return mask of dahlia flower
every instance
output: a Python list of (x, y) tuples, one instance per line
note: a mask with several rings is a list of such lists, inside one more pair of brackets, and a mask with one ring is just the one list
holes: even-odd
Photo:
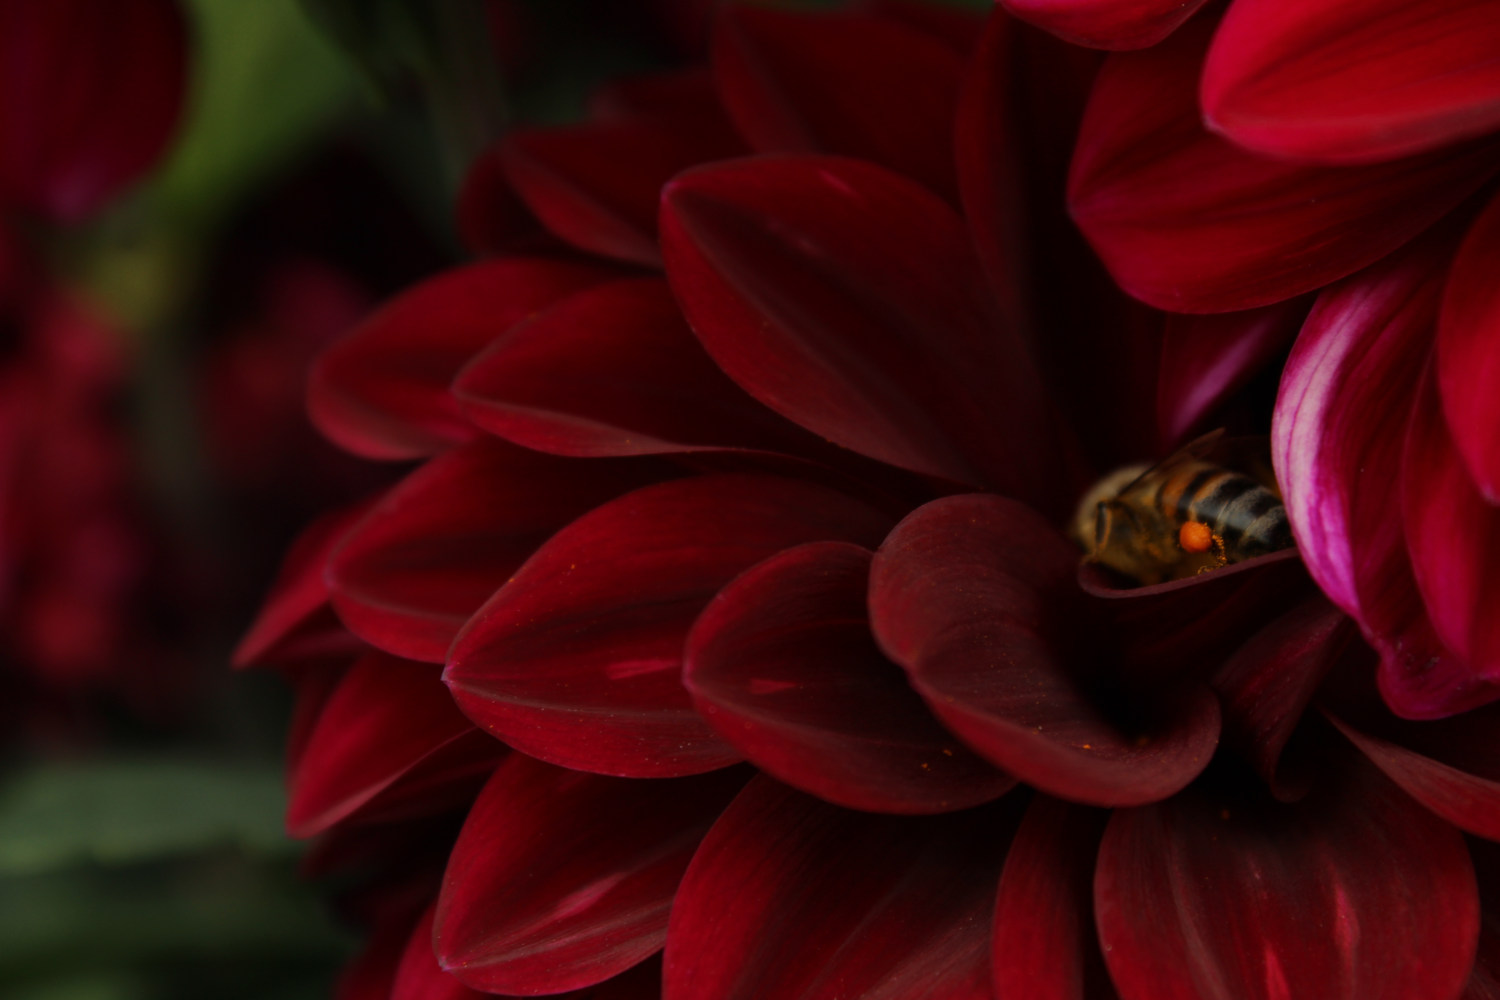
[[(1165, 320), (1111, 290), (1061, 219), (1062, 176), (1097, 61), (993, 13), (983, 27), (951, 12), (887, 4), (826, 16), (732, 6), (715, 23), (710, 68), (609, 86), (582, 126), (515, 133), (478, 166), (462, 201), (465, 231), (482, 247), (507, 242), (485, 227), (516, 196), (550, 232), (547, 254), (502, 255), (444, 272), (397, 296), (321, 356), (310, 377), (309, 408), (321, 430), (352, 453), (421, 463), (387, 492), (323, 517), (300, 539), (236, 658), (283, 668), (301, 692), (291, 743), (289, 829), (320, 838), (314, 868), (379, 873), (364, 895), (373, 944), (342, 985), (345, 998), (566, 994), (599, 998), (1475, 998), (1499, 995), (1492, 851), (1480, 838), (1500, 838), (1500, 762), (1486, 736), (1493, 709), (1428, 723), (1396, 718), (1375, 691), (1376, 654), (1289, 550), (1165, 584), (1135, 587), (1088, 564), (1062, 529), (1089, 483), (1124, 460), (1160, 457), (1197, 426), (1266, 430), (1253, 379), (1296, 330), (1306, 303), (1209, 320)], [(1097, 111), (1114, 69), (1105, 65), (1083, 133), (1151, 122)], [(1125, 164), (1149, 171), (1157, 151), (1144, 148)]]

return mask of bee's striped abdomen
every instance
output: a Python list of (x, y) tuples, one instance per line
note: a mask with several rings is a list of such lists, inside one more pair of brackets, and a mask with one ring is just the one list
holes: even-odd
[(1178, 520), (1206, 523), (1223, 542), (1229, 561), (1237, 561), (1290, 547), (1292, 540), (1284, 506), (1273, 492), (1246, 475), (1199, 463), (1188, 463), (1187, 467), (1168, 480), (1184, 479), (1180, 493), (1169, 488), (1163, 491), (1162, 502), (1172, 500), (1175, 509), (1163, 511)]

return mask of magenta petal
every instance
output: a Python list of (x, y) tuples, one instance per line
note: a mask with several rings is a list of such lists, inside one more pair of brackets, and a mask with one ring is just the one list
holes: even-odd
[(440, 967), (433, 950), (433, 929), (436, 903), (419, 919), (399, 960), (390, 994), (390, 1000), (482, 1000), (487, 995), (470, 989)]
[(1326, 1000), (1456, 999), (1469, 973), (1479, 928), (1477, 889), (1467, 847), (1458, 831), (1416, 804), (1367, 765), (1359, 764), (1294, 806), (1222, 798), (1208, 791), (1192, 792), (1155, 805), (1115, 812), (1105, 834), (1094, 887), (1098, 930), (1112, 978), (1123, 1000), (1282, 1000), (1305, 997)]
[(663, 468), (643, 461), (587, 462), (538, 454), (501, 441), (480, 440), (428, 461), (385, 495), (344, 538), (329, 560), (327, 573), (334, 607), (351, 630), (372, 644), (400, 656), (437, 663), (445, 661), (449, 645), (465, 622), (540, 544), (575, 517), (631, 489), (662, 476)]
[(594, 985), (644, 960), (663, 946), (674, 892), (701, 839), (744, 782), (738, 771), (667, 781), (643, 782), (567, 771), (515, 754), (497, 770), (473, 805), (450, 858), (437, 911), (434, 941), (440, 965), (470, 987), (491, 993), (553, 993)]
[(1201, 99), (1209, 125), (1241, 146), (1274, 155), (1340, 163), (1372, 162), (1406, 156), (1490, 131), (1500, 125), (1500, 20), (1489, 0), (1449, 0), (1435, 5), (1416, 0), (1308, 0), (1290, 4), (1275, 0), (1235, 0), (1220, 26), (1204, 70)]
[(369, 458), (402, 459), (430, 455), (476, 435), (448, 391), (454, 375), (481, 349), (512, 325), (538, 310), (609, 275), (602, 268), (576, 263), (535, 259), (502, 259), (459, 267), (422, 282), (389, 302), (321, 355), (311, 372), (308, 393), (309, 412), (315, 424), (334, 444)]
[(1120, 50), (1147, 48), (1164, 39), (1192, 16), (1206, 0), (1001, 0), (1002, 5), (1017, 18), (1037, 26), (1073, 44), (1099, 49)]
[(1096, 855), (1108, 814), (1038, 795), (1032, 802), (1008, 852), (998, 891), (994, 918), (992, 961), (996, 997), (1024, 997), (1028, 1000), (1103, 1000), (1116, 996), (1103, 963), (1092, 918), (1092, 891)]
[(907, 175), (940, 194), (951, 195), (955, 188), (951, 139), (963, 60), (958, 53), (938, 40), (894, 20), (858, 13), (815, 14), (732, 4), (719, 17), (713, 43), (713, 63), (721, 97), (739, 129), (758, 152), (832, 153), (867, 159)]
[(949, 728), (982, 756), (1026, 782), (1058, 797), (1098, 805), (1136, 804), (1166, 797), (1188, 784), (1208, 763), (1219, 733), (1219, 706), (1207, 688), (1195, 687), (1185, 699), (1162, 705), (1162, 718), (1127, 728), (1106, 713), (1119, 695), (1094, 698), (1068, 660), (1067, 645), (1093, 631), (1074, 589), (1078, 552), (1036, 513), (1006, 498), (970, 494), (931, 502), (903, 520), (878, 551), (872, 568), (870, 602), (874, 631), (886, 653), (907, 669), (914, 686)]
[(453, 389), (469, 418), (485, 430), (527, 447), (556, 454), (580, 456), (611, 456), (690, 451), (710, 447), (771, 447), (797, 433), (785, 421), (748, 396), (719, 370), (684, 322), (666, 283), (656, 277), (609, 283), (574, 296), (506, 332), (459, 374)]
[(885, 534), (890, 520), (860, 502), (823, 487), (765, 475), (712, 475), (642, 488), (579, 518), (541, 547), (470, 621), (453, 644), (445, 677), (463, 710), (483, 727), (530, 755), (576, 769), (634, 777), (660, 777), (696, 773), (724, 766), (740, 757), (695, 711), (680, 678), (688, 629), (712, 596), (743, 569), (786, 548), (815, 540), (845, 540), (872, 546)]
[(668, 933), (663, 1000), (722, 1000), (726, 998), (841, 1000), (858, 997), (885, 1000), (989, 1000), (989, 917), (1007, 833), (1004, 815), (992, 809), (935, 817), (881, 817), (841, 809), (789, 789), (763, 776), (753, 780), (704, 839), (679, 889)]
[(689, 637), (684, 681), (700, 713), (751, 762), (786, 783), (835, 804), (877, 812), (930, 813), (963, 809), (998, 797), (1016, 784), (963, 747), (934, 719), (899, 667), (883, 657), (869, 631), (865, 601), (871, 552), (848, 543), (824, 542), (792, 548), (746, 571), (718, 594), (699, 618)]
[(824, 157), (779, 157), (727, 162), (689, 172), (669, 185), (663, 203), (662, 242), (672, 286), (692, 327), (721, 368), (761, 402), (829, 440), (890, 464), (963, 482), (989, 484), (1023, 497), (1045, 497), (1055, 491), (1057, 454), (1048, 407), (1020, 336), (997, 320), (963, 222), (941, 201), (909, 180), (862, 162)]
[(372, 652), (355, 663), (326, 698), (291, 771), (287, 822), (288, 830), (298, 838), (314, 835), (358, 812), (432, 812), (466, 801), (506, 749), (478, 730), (458, 710), (434, 668)]
[(1184, 442), (1205, 417), (1292, 343), (1312, 303), (1301, 298), (1258, 309), (1212, 316), (1168, 315), (1165, 327), (1157, 389), (1157, 420), (1161, 446), (1165, 452)]
[(1196, 79), (1212, 22), (1193, 23), (1158, 47), (1142, 53), (1112, 56), (1098, 77), (1080, 135), (1069, 179), (1069, 204), (1073, 216), (1122, 288), (1147, 303), (1170, 311), (1199, 313), (1243, 310), (1288, 299), (1340, 279), (1392, 252), (1461, 202), (1500, 167), (1500, 140), (1388, 163), (1356, 167), (1300, 166), (1250, 154), (1203, 130), (1196, 101)]
[(1444, 411), (1454, 440), (1472, 476), (1489, 503), (1500, 503), (1500, 360), (1500, 284), (1495, 281), (1495, 261), (1500, 258), (1500, 198), (1495, 198), (1474, 222), (1459, 249), (1450, 272), (1441, 309), (1437, 343), (1437, 367)]

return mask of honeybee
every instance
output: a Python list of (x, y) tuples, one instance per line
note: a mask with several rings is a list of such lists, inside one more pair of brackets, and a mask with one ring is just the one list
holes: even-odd
[(1146, 585), (1183, 578), (1294, 546), (1287, 515), (1269, 468), (1261, 469), (1262, 480), (1206, 459), (1221, 445), (1222, 430), (1200, 437), (1155, 466), (1136, 465), (1121, 469), (1104, 478), (1084, 497), (1075, 519), (1075, 533), (1092, 560)]

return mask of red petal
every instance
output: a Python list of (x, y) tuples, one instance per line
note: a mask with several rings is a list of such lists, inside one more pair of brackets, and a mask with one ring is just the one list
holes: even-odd
[(430, 455), (476, 435), (448, 391), (453, 377), (477, 352), (515, 323), (571, 293), (604, 279), (609, 273), (598, 267), (570, 262), (535, 259), (504, 259), (467, 265), (426, 280), (393, 299), (321, 355), (311, 371), (307, 402), (312, 420), (328, 438), (345, 449), (369, 458), (402, 459)]
[(660, 188), (675, 174), (699, 163), (742, 155), (746, 150), (719, 108), (696, 113), (661, 114), (557, 128), (517, 131), (508, 136), (500, 150), (508, 177), (533, 213), (559, 238), (581, 249), (626, 262), (654, 267), (661, 265), (655, 233)]
[(1162, 45), (1145, 53), (1113, 56), (1100, 73), (1081, 132), (1069, 180), (1070, 211), (1122, 288), (1150, 304), (1176, 312), (1224, 312), (1266, 305), (1319, 288), (1385, 256), (1452, 209), (1494, 173), (1500, 162), (1500, 140), (1389, 163), (1358, 167), (1308, 167), (1270, 160), (1243, 151), (1202, 129), (1196, 99), (1196, 81), (1212, 22), (1190, 24)]
[(914, 685), (945, 724), (985, 758), (1050, 794), (1092, 804), (1117, 805), (1151, 801), (1177, 792), (1207, 765), (1219, 732), (1218, 704), (1208, 690), (1196, 687), (1183, 701), (1161, 699), (1162, 718), (1132, 725), (1116, 719), (1120, 694), (1094, 697), (1065, 650), (1098, 629), (1083, 613), (1073, 588), (1078, 552), (1033, 511), (1005, 498), (971, 494), (936, 501), (920, 508), (898, 525), (874, 558), (869, 601), (875, 633), (886, 653), (907, 669)]
[(1500, 696), (1500, 637), (1500, 568), (1493, 555), (1500, 550), (1500, 509), (1484, 501), (1468, 472), (1444, 421), (1434, 372), (1429, 371), (1418, 391), (1405, 443), (1402, 468), (1401, 505), (1407, 548), (1416, 581), (1435, 632), (1446, 648), (1467, 665), (1469, 682), (1488, 682), (1495, 692), (1490, 697)]
[(810, 13), (738, 5), (726, 7), (717, 24), (713, 42), (714, 70), (723, 101), (739, 130), (758, 152), (834, 153), (866, 159), (901, 172), (951, 199), (955, 188), (951, 146), (956, 104), (963, 67), (963, 57), (942, 42), (893, 20), (852, 12)]
[(783, 157), (735, 161), (689, 172), (668, 186), (663, 205), (662, 240), (672, 285), (694, 330), (722, 369), (764, 404), (834, 442), (899, 467), (965, 482), (987, 483), (1020, 496), (1047, 496), (1057, 489), (1057, 450), (1046, 400), (1019, 336), (997, 321), (962, 221), (941, 201), (908, 180), (858, 161), (818, 157)]
[(882, 817), (842, 810), (758, 776), (739, 796), (703, 841), (679, 889), (668, 934), (663, 1000), (719, 1000), (726, 997), (826, 1000), (866, 997), (884, 1000), (989, 1000), (989, 916), (1007, 832), (1003, 814), (988, 810), (937, 817)]
[(1184, 442), (1211, 412), (1292, 344), (1312, 302), (1301, 298), (1263, 308), (1214, 316), (1169, 315), (1166, 322), (1157, 387), (1157, 419), (1161, 447), (1166, 452)]
[(966, 808), (999, 797), (1016, 783), (972, 754), (940, 726), (908, 684), (902, 670), (882, 655), (871, 636), (865, 608), (871, 552), (847, 543), (825, 542), (790, 549), (746, 571), (717, 595), (697, 621), (689, 637), (684, 680), (700, 713), (753, 763), (782, 781), (834, 804), (876, 812), (933, 813)]
[(1113, 979), (1123, 1000), (1285, 1000), (1291, 996), (1329, 1000), (1396, 1000), (1457, 998), (1468, 975), (1478, 932), (1478, 895), (1467, 849), (1459, 832), (1422, 809), (1364, 764), (1339, 777), (1329, 773), (1320, 789), (1295, 806), (1222, 797), (1206, 791), (1186, 794), (1160, 804), (1116, 812), (1104, 836), (1094, 888), (1099, 935)]
[(1437, 344), (1437, 366), (1444, 410), (1452, 436), (1471, 474), (1489, 503), (1500, 503), (1500, 413), (1496, 388), (1500, 383), (1500, 288), (1495, 280), (1495, 261), (1500, 258), (1500, 198), (1495, 198), (1474, 223), (1459, 250), (1449, 274), (1440, 316)]
[(491, 993), (554, 993), (596, 984), (644, 960), (664, 944), (673, 896), (700, 840), (743, 783), (743, 775), (733, 771), (695, 778), (645, 782), (571, 772), (515, 754), (495, 772), (472, 808), (452, 853), (438, 906), (434, 942), (441, 965), (468, 986)]
[(1095, 862), (1107, 814), (1039, 796), (1033, 800), (1008, 852), (998, 891), (994, 922), (992, 958), (995, 996), (1035, 1000), (1103, 1000), (1115, 997), (1094, 932), (1092, 890)]
[(1451, 0), (1436, 6), (1417, 0), (1308, 0), (1290, 5), (1277, 0), (1236, 0), (1222, 21), (1204, 70), (1201, 98), (1210, 127), (1244, 147), (1274, 155), (1340, 163), (1374, 162), (1406, 156), (1488, 132), (1500, 125), (1500, 66), (1493, 56), (1500, 47), (1500, 20), (1487, 0)]
[(1284, 370), (1273, 426), (1273, 458), (1293, 531), (1309, 571), (1332, 600), (1360, 622), (1367, 638), (1382, 654), (1381, 685), (1393, 709), (1406, 716), (1444, 715), (1489, 699), (1468, 672), (1434, 637), (1413, 578), (1400, 519), (1391, 515), (1402, 479), (1401, 451), (1414, 390), (1429, 352), (1446, 255), (1444, 243), (1430, 238), (1324, 292), (1315, 304)]
[(455, 208), (455, 224), (466, 248), (477, 256), (515, 252), (547, 240), (540, 225), (520, 199), (505, 176), (498, 148), (491, 147), (474, 160), (464, 179)]
[(1046, 30), (1073, 44), (1099, 49), (1122, 50), (1146, 48), (1164, 39), (1192, 16), (1206, 0), (1001, 0), (1002, 5), (1014, 16)]
[(13, 0), (0, 7), (0, 195), (0, 199), (64, 222), (76, 222), (95, 212), (153, 164), (165, 148), (179, 118), (185, 86), (187, 42), (181, 9), (173, 0), (143, 0), (125, 6), (101, 0)]
[(290, 797), (286, 822), (291, 835), (307, 838), (355, 814), (428, 814), (466, 801), (506, 749), (476, 729), (458, 710), (432, 667), (371, 652), (354, 664), (326, 700), (289, 777)]
[(579, 514), (642, 484), (662, 477), (665, 468), (646, 462), (585, 462), (538, 454), (501, 441), (482, 439), (427, 462), (386, 494), (343, 539), (327, 564), (334, 608), (351, 630), (374, 645), (406, 658), (443, 663), (453, 638), (468, 619), (541, 543)]
[(715, 592), (746, 567), (791, 546), (824, 538), (873, 545), (885, 533), (890, 520), (858, 502), (826, 488), (770, 476), (713, 475), (640, 489), (579, 518), (544, 545), (474, 617), (454, 642), (445, 677), (463, 710), (478, 723), (525, 753), (568, 767), (624, 776), (657, 777), (697, 773), (732, 763), (740, 756), (698, 716), (681, 681), (683, 648), (690, 625)]
[(579, 456), (611, 456), (685, 451), (726, 446), (773, 447), (798, 432), (744, 393), (719, 370), (686, 325), (664, 281), (650, 278), (606, 284), (572, 297), (506, 332), (459, 374), (453, 390), (470, 419), (484, 429), (521, 445), (550, 453)]
[(439, 966), (433, 950), (433, 927), (436, 903), (420, 917), (400, 958), (389, 995), (390, 1000), (481, 1000), (487, 995), (468, 988)]

